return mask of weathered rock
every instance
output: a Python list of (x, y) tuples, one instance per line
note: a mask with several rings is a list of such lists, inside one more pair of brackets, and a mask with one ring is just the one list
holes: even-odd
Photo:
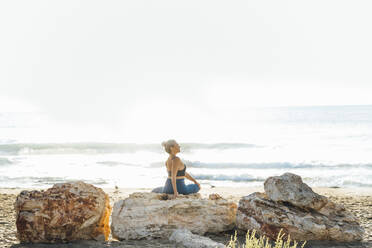
[(177, 243), (181, 243), (184, 247), (189, 248), (225, 248), (225, 245), (222, 244), (214, 241), (208, 237), (204, 237), (199, 235), (193, 234), (187, 229), (176, 229), (171, 235), (169, 239), (169, 240), (174, 241)]
[(34, 243), (50, 243), (92, 239), (102, 240), (103, 238), (107, 240), (110, 232), (109, 223), (109, 219), (111, 211), (108, 195), (103, 192), (103, 190), (92, 185), (81, 182), (56, 184), (51, 188), (45, 191), (22, 191), (17, 197), (15, 205), (16, 215), (17, 237), (21, 242)]
[(299, 241), (310, 240), (323, 240), (346, 241), (351, 241), (362, 240), (364, 230), (359, 225), (357, 218), (351, 213), (346, 211), (342, 206), (329, 201), (320, 211), (302, 209), (293, 205), (288, 203), (276, 202), (272, 200), (264, 193), (260, 193), (256, 192), (242, 198), (239, 202), (236, 221), (238, 229), (249, 230), (256, 229), (259, 234), (275, 239), (281, 228), (285, 234), (290, 234), (291, 238)]
[(328, 201), (326, 197), (318, 194), (313, 191), (307, 184), (303, 183), (301, 177), (297, 175), (290, 173), (286, 173), (280, 176), (269, 177), (264, 183), (264, 188), (267, 195), (271, 200), (275, 201), (279, 201), (288, 202), (295, 206), (297, 206), (301, 208), (305, 208), (318, 210), (327, 204)]
[(144, 238), (149, 239), (160, 237), (161, 238), (167, 238), (175, 229), (184, 228), (188, 229), (194, 233), (202, 235), (207, 232), (216, 233), (232, 229), (235, 225), (236, 213), (237, 205), (222, 198), (216, 199), (201, 199), (200, 194), (182, 195), (175, 199), (169, 199), (170, 195), (153, 193), (133, 193), (128, 198), (119, 201), (114, 204), (111, 227), (113, 237), (121, 240), (126, 239), (140, 239)]

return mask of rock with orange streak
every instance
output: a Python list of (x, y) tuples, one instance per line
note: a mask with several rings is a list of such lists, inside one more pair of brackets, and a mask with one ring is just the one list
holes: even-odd
[(103, 190), (92, 185), (80, 181), (78, 182), (56, 184), (51, 188), (45, 191), (22, 191), (18, 196), (15, 204), (16, 216), (17, 237), (23, 243), (50, 243), (65, 242), (79, 240), (107, 240), (110, 233), (109, 220), (111, 212), (111, 208), (108, 195)]

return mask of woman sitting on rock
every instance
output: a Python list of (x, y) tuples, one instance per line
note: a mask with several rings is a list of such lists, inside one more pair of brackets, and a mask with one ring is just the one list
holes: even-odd
[[(175, 155), (180, 152), (180, 147), (178, 143), (174, 140), (169, 140), (161, 144), (165, 149), (165, 150), (169, 155), (169, 157), (165, 164), (167, 169), (168, 177), (165, 183), (165, 187), (159, 187), (152, 190), (152, 192), (161, 193), (174, 194), (174, 198), (178, 196), (178, 194), (182, 194), (186, 195), (198, 192), (201, 188), (199, 183), (189, 174), (186, 171), (186, 165)], [(185, 177), (195, 183), (186, 185), (185, 182)]]

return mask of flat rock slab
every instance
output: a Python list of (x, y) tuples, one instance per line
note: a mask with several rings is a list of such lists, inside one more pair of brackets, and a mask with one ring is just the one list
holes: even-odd
[(175, 199), (170, 199), (170, 195), (155, 193), (141, 193), (132, 193), (128, 198), (114, 203), (111, 228), (113, 237), (122, 240), (138, 239), (169, 238), (173, 231), (180, 228), (185, 228), (196, 234), (202, 235), (207, 232), (212, 233), (217, 233), (233, 229), (235, 225), (237, 205), (213, 194), (209, 199), (202, 199), (200, 194), (185, 195), (181, 195)]
[(207, 237), (199, 236), (201, 235), (192, 234), (189, 230), (185, 229), (176, 229), (171, 235), (169, 239), (169, 240), (174, 241), (177, 243), (181, 243), (184, 247), (189, 248), (226, 248), (224, 247), (226, 246), (221, 243), (216, 242)]

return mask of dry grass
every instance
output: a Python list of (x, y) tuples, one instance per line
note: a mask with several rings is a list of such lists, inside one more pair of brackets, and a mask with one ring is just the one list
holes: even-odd
[[(256, 230), (252, 230), (250, 233), (248, 229), (246, 236), (246, 243), (242, 246), (238, 246), (238, 244), (236, 244), (237, 238), (237, 234), (235, 231), (235, 235), (233, 238), (231, 235), (231, 239), (227, 247), (228, 248), (297, 248), (297, 244), (298, 246), (299, 244), (297, 241), (293, 240), (293, 244), (290, 238), (290, 235), (288, 235), (288, 239), (285, 241), (283, 240), (284, 232), (282, 235), (282, 230), (280, 230), (280, 231), (275, 242), (275, 246), (274, 246), (269, 242), (269, 238), (265, 236), (261, 236), (258, 238), (256, 238)], [(305, 247), (306, 241), (302, 244), (301, 248)]]

